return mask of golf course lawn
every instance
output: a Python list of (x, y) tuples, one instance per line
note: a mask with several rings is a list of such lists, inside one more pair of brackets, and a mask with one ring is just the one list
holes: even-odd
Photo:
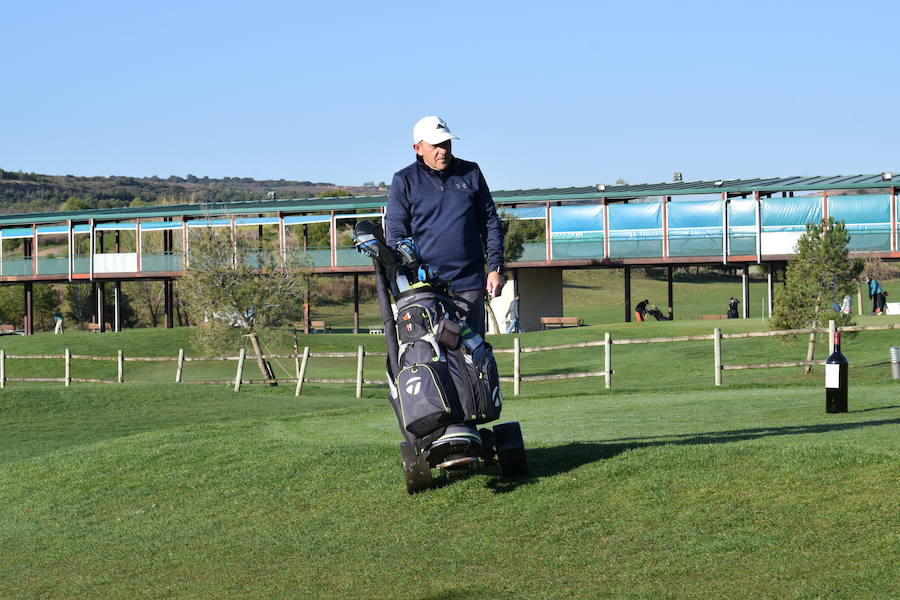
[(900, 410), (897, 385), (886, 382), (851, 386), (850, 413), (826, 414), (821, 386), (567, 394), (568, 382), (542, 384), (545, 392), (507, 398), (503, 417), (522, 423), (531, 471), (529, 478), (504, 481), (493, 467), (452, 482), (438, 477), (438, 488), (411, 497), (405, 493), (398, 451), (399, 431), (379, 388), (364, 389), (364, 399), (353, 399), (352, 386), (309, 386), (298, 400), (289, 388), (248, 388), (237, 394), (223, 387), (138, 383), (115, 386), (8, 385), (0, 397), (0, 598), (33, 598), (896, 598), (898, 594), (898, 462)]

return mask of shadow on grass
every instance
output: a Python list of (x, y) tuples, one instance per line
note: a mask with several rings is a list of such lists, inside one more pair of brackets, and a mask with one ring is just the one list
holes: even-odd
[(533, 483), (542, 478), (562, 474), (584, 465), (610, 458), (627, 451), (635, 449), (671, 445), (694, 445), (732, 443), (772, 436), (787, 435), (803, 435), (852, 430), (867, 427), (900, 424), (900, 418), (847, 423), (839, 423), (730, 430), (667, 436), (637, 437), (611, 439), (604, 442), (579, 442), (544, 448), (527, 449), (529, 476), (515, 480), (494, 479), (487, 486), (496, 493), (506, 493), (514, 490), (520, 486)]

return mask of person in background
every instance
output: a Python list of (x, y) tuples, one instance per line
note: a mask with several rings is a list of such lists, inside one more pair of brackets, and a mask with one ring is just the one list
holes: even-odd
[(867, 277), (868, 289), (868, 293), (873, 302), (873, 307), (872, 314), (877, 315), (882, 315), (884, 308), (884, 291), (881, 285), (875, 277)]
[(63, 334), (63, 317), (60, 311), (56, 310), (53, 315), (54, 320), (55, 324), (54, 334)]
[(740, 302), (736, 298), (732, 297), (729, 300), (729, 302), (727, 314), (727, 318), (731, 319), (734, 318), (739, 318), (738, 307)]
[(647, 307), (649, 303), (649, 299), (644, 299), (635, 306), (635, 312), (634, 310), (635, 317), (638, 322), (644, 322), (646, 319), (647, 311)]
[(506, 313), (507, 330), (506, 333), (519, 333), (522, 331), (519, 319), (519, 297), (517, 294), (510, 304)]

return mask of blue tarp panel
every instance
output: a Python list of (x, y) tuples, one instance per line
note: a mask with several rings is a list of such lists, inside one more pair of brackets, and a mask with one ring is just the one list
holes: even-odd
[(650, 203), (622, 204), (609, 205), (609, 234), (611, 239), (623, 239), (653, 237), (661, 237), (662, 230), (661, 213), (661, 205), (658, 201)]
[(0, 238), (5, 239), (12, 239), (29, 238), (33, 236), (33, 231), (31, 227), (26, 228), (12, 228), (0, 230)]
[(283, 218), (286, 225), (320, 223), (330, 223), (330, 216), (326, 215), (300, 215), (296, 216), (287, 216)]
[(610, 258), (654, 257), (662, 255), (662, 213), (660, 201), (651, 203), (615, 204), (607, 206), (609, 213), (608, 217), (610, 246)]
[(141, 222), (141, 231), (154, 230), (167, 230), (180, 229), (182, 226), (180, 222)]
[(844, 221), (847, 225), (852, 224), (869, 226), (890, 230), (890, 208), (889, 195), (853, 195), (851, 196), (828, 197), (828, 214), (837, 221)]
[(230, 226), (230, 219), (199, 219), (188, 221), (188, 228), (211, 227), (225, 227)]
[(576, 205), (568, 206), (551, 207), (551, 248), (552, 258), (557, 260), (570, 259), (591, 258), (602, 259), (604, 255), (603, 232), (603, 205)]
[(763, 231), (776, 232), (804, 232), (806, 223), (817, 223), (822, 221), (822, 198), (817, 196), (809, 196), (807, 197), (775, 198), (768, 198), (762, 203), (761, 218)]
[(728, 255), (756, 255), (756, 212), (757, 202), (753, 199), (732, 199), (728, 204)]
[(667, 208), (669, 248), (669, 256), (716, 256), (721, 254), (723, 230), (722, 200), (704, 201), (669, 202)]
[(565, 206), (551, 207), (551, 222), (552, 236), (556, 237), (559, 233), (573, 233), (598, 232), (602, 234), (603, 228), (603, 205), (577, 205), (575, 206)]
[(837, 196), (828, 198), (828, 214), (837, 221), (843, 221), (846, 225), (850, 238), (848, 248), (852, 251), (890, 251), (890, 195), (852, 195), (850, 196)]

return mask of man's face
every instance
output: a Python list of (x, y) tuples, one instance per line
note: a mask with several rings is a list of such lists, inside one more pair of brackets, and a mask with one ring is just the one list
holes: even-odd
[(423, 141), (413, 145), (413, 147), (417, 154), (422, 157), (425, 164), (429, 167), (435, 170), (442, 171), (449, 166), (451, 157), (451, 140), (447, 140), (437, 145), (433, 145)]

